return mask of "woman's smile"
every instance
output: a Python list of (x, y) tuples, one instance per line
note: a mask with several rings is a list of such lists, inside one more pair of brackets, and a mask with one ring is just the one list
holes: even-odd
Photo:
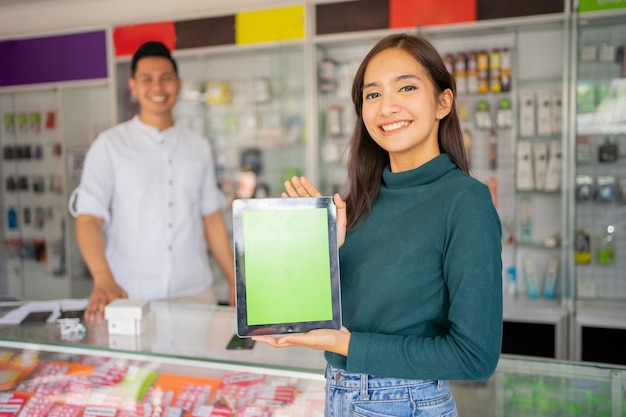
[(409, 121), (398, 121), (391, 123), (387, 124), (383, 124), (381, 127), (382, 130), (387, 133), (409, 126), (412, 123)]

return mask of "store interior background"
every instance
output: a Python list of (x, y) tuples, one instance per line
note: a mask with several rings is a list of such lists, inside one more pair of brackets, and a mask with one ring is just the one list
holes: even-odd
[[(541, 243), (505, 245), (505, 266), (521, 262), (524, 254), (530, 253), (538, 259), (543, 279), (543, 269), (553, 254), (560, 255), (560, 271), (568, 271), (569, 276), (560, 275), (556, 299), (529, 300), (520, 274), (517, 278), (524, 292), (505, 303), (505, 352), (534, 356), (626, 364), (626, 290), (620, 280), (626, 282), (623, 272), (613, 272), (606, 275), (618, 291), (591, 291), (594, 295), (577, 299), (576, 267), (570, 254), (575, 225), (585, 222), (575, 219), (574, 175), (578, 172), (575, 160), (575, 121), (566, 119), (575, 113), (575, 76), (570, 69), (578, 65), (579, 45), (575, 37), (583, 37), (577, 18), (565, 13), (558, 17), (542, 16), (505, 20), (499, 24), (463, 24), (461, 29), (452, 25), (424, 33), (443, 51), (453, 53), (478, 45), (488, 48), (510, 45), (524, 64), (518, 64), (514, 92), (509, 95), (515, 110), (519, 91), (545, 89), (561, 91), (563, 98), (564, 132), (548, 135), (535, 141), (558, 142), (563, 145), (564, 175), (561, 193), (532, 193), (535, 228), (546, 234), (535, 240), (542, 241), (557, 232), (563, 240), (563, 245), (552, 246)], [(218, 1), (170, 0), (89, 0), (0, 0), (0, 41), (88, 31), (105, 27), (123, 26), (168, 20), (177, 21), (232, 14), (241, 11), (298, 5), (304, 2), (245, 0)], [(255, 65), (242, 57), (258, 55), (259, 61), (275, 70), (276, 62), (287, 63), (286, 70), (293, 67), (303, 77), (313, 77), (319, 62), (311, 62), (309, 55), (291, 51), (293, 45), (277, 46), (279, 57), (266, 58), (275, 52), (252, 49), (241, 53), (234, 48), (224, 50), (221, 69), (219, 51), (211, 56), (213, 71), (228, 71), (228, 65)], [(516, 143), (520, 138), (518, 128), (500, 131), (499, 201), (501, 210), (520, 220), (519, 200), (529, 196), (516, 192), (514, 183)], [(375, 30), (352, 37), (331, 36), (318, 38), (314, 47), (322, 51), (316, 54), (320, 61), (324, 55), (335, 60), (358, 61), (373, 42), (386, 34), (386, 30)], [(206, 70), (207, 64), (191, 50), (175, 56), (183, 63), (183, 78)], [(307, 103), (300, 103), (303, 124), (311, 124), (311, 110), (323, 112), (331, 99), (321, 94), (312, 110)], [(119, 86), (127, 64), (123, 58), (109, 65), (118, 79), (114, 82)], [(104, 98), (119, 95), (117, 87), (111, 83), (94, 93)], [(616, 17), (608, 17), (607, 33), (622, 21), (626, 27), (626, 16), (621, 9)], [(619, 252), (625, 246), (623, 233), (618, 248), (618, 265), (610, 271), (623, 271), (626, 260)], [(312, 142), (322, 152), (323, 139), (308, 142), (302, 151), (309, 155), (314, 152)], [(118, 120), (123, 113), (118, 103), (111, 102), (108, 107)], [(317, 165), (304, 161), (301, 167), (304, 172), (317, 171)], [(64, 100), (79, 100), (91, 93), (77, 92), (74, 99), (68, 91)], [(623, 223), (620, 206), (613, 204), (613, 210)], [(621, 176), (623, 160), (612, 167)], [(487, 182), (490, 170), (477, 168)], [(18, 89), (0, 89), (4, 93), (31, 91)], [(476, 158), (486, 158), (487, 152), (474, 154)], [(489, 96), (493, 107), (499, 96)], [(310, 85), (296, 87), (310, 92)], [(101, 128), (109, 122), (102, 120), (96, 128)], [(602, 29), (593, 29), (598, 33), (597, 38), (602, 38)], [(322, 0), (313, 4), (335, 3)], [(593, 174), (607, 173), (601, 169)], [(508, 278), (504, 270), (503, 280)]]
[(180, 20), (205, 16), (229, 14), (237, 11), (285, 5), (286, 1), (258, 0), (241, 0), (219, 1), (184, 0), (171, 1), (167, 0), (133, 0), (129, 1), (119, 0), (91, 0), (87, 2), (76, 0), (0, 0), (0, 38), (11, 38), (44, 34), (60, 31), (80, 30), (105, 25), (121, 25), (166, 20), (164, 19)]

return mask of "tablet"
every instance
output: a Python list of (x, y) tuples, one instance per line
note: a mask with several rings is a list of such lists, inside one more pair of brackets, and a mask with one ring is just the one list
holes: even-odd
[(306, 332), (310, 330), (324, 328), (339, 329), (341, 325), (340, 290), (336, 219), (336, 208), (331, 197), (314, 197), (310, 198), (286, 198), (238, 199), (233, 201), (233, 238), (235, 261), (236, 285), (237, 332), (240, 337)]

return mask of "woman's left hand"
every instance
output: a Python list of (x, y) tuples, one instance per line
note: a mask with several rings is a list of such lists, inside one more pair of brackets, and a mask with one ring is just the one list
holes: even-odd
[(311, 349), (328, 351), (347, 356), (351, 333), (344, 326), (340, 330), (326, 329), (318, 329), (310, 331), (306, 333), (298, 334), (290, 334), (278, 337), (270, 336), (254, 336), (252, 339), (259, 342), (265, 343), (274, 347), (306, 347)]
[[(294, 176), (291, 181), (285, 181), (284, 185), (286, 190), (280, 195), (284, 198), (291, 197), (291, 198), (304, 197), (317, 197), (321, 196), (320, 191), (305, 177), (300, 177)], [(342, 246), (345, 240), (347, 221), (346, 203), (337, 192), (333, 197), (333, 200), (337, 209), (337, 231), (338, 247)]]

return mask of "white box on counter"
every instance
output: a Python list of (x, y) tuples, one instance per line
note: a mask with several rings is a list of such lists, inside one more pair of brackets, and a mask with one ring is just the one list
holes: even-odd
[(105, 312), (104, 316), (108, 323), (108, 330), (109, 334), (127, 335), (136, 335), (141, 334), (142, 326), (142, 319), (149, 313), (149, 301), (140, 300), (116, 299), (105, 307)]

